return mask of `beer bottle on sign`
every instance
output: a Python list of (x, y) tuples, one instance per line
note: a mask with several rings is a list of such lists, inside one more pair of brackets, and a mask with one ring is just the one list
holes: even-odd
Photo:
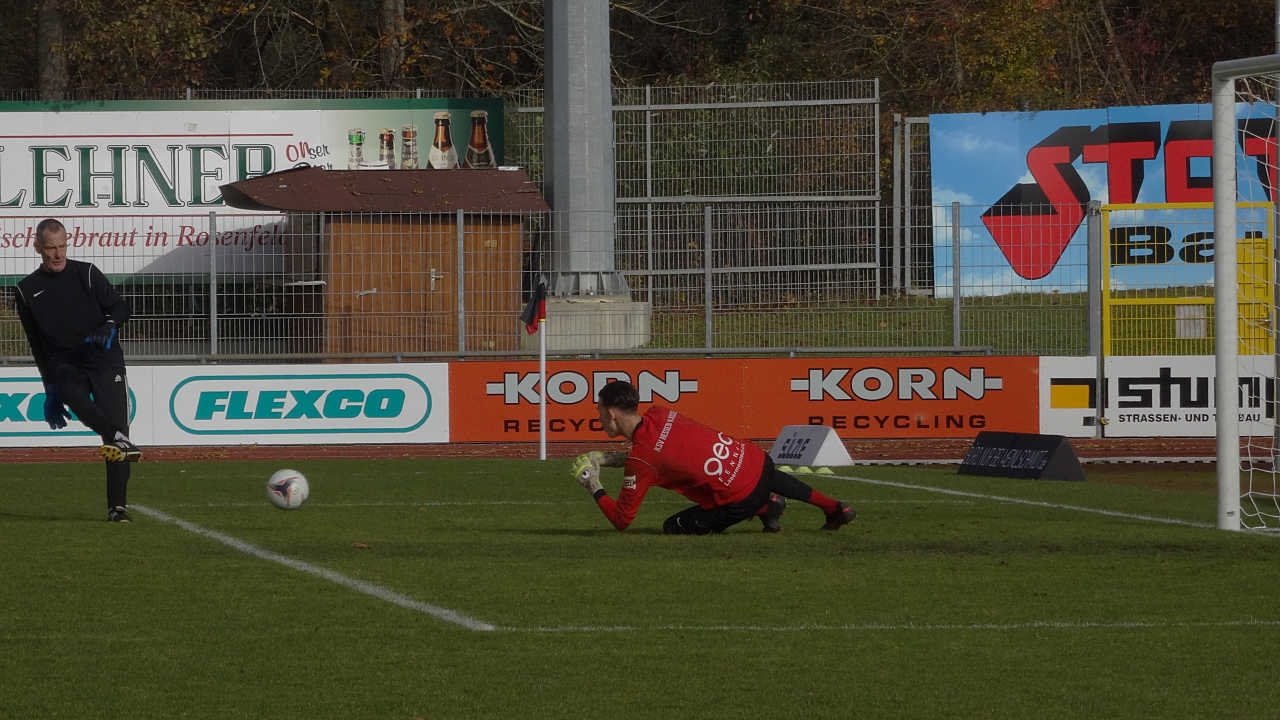
[(434, 114), (435, 131), (433, 141), (429, 153), (428, 163), (432, 169), (452, 169), (458, 167), (458, 160), (456, 151), (453, 146), (450, 135), (450, 112), (442, 111)]
[(363, 128), (352, 128), (348, 130), (348, 143), (349, 147), (348, 160), (348, 169), (354, 170), (359, 168), (364, 159), (363, 150), (363, 146), (365, 138), (365, 132)]
[(379, 137), (380, 141), (379, 156), (379, 163), (386, 163), (387, 169), (396, 169), (395, 152), (395, 130), (391, 128), (381, 128)]
[(466, 153), (466, 167), (473, 168), (491, 168), (496, 166), (494, 153), (490, 145), (487, 130), (487, 112), (482, 110), (471, 111), (471, 131), (469, 143)]
[(419, 169), (419, 158), (417, 134), (417, 128), (413, 125), (404, 125), (401, 130), (402, 146), (400, 169), (414, 170)]

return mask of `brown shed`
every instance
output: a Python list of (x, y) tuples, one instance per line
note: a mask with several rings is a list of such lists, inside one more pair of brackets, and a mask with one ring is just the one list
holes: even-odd
[[(371, 354), (441, 352), (509, 351), (517, 349), (521, 292), (522, 215), (549, 211), (548, 205), (523, 170), (332, 170), (300, 168), (257, 177), (222, 186), (223, 200), (232, 207), (319, 215), (321, 250), (319, 273), (323, 283), (324, 336), (320, 349), (327, 354)], [(465, 307), (463, 347), (459, 347), (459, 300)], [(463, 224), (461, 247), (463, 268), (459, 268), (459, 209)], [(465, 272), (459, 294), (459, 270)]]

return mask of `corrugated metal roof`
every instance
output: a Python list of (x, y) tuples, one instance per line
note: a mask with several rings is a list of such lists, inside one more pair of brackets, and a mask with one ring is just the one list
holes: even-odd
[(394, 212), (432, 214), (453, 213), (460, 209), (477, 213), (519, 213), (548, 211), (550, 207), (522, 169), (389, 170), (327, 170), (315, 167), (302, 167), (251, 178), (220, 186), (224, 201), (230, 206), (243, 209), (300, 212)]

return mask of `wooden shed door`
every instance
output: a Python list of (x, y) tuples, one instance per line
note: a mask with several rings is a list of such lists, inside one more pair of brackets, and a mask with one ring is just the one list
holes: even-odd
[(330, 215), (326, 230), (326, 347), (328, 352), (346, 354), (448, 352), (457, 348), (457, 239), (452, 217), (390, 214)]

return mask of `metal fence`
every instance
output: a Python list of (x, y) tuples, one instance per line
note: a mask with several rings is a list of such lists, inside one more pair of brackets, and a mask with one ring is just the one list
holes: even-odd
[[(1086, 288), (1047, 293), (1010, 275), (1003, 259), (962, 251), (982, 230), (963, 226), (954, 207), (930, 203), (926, 119), (900, 117), (894, 126), (895, 166), (892, 208), (881, 206), (879, 103), (875, 81), (772, 85), (615, 88), (617, 183), (614, 261), (631, 289), (631, 307), (593, 305), (559, 297), (553, 308), (576, 322), (559, 324), (555, 353), (930, 353), (1079, 354), (1087, 348)], [(118, 283), (136, 311), (125, 342), (132, 357), (151, 361), (264, 360), (527, 355), (533, 347), (516, 318), (538, 279), (553, 271), (551, 214), (412, 216), (381, 214), (253, 215), (223, 210), (206, 215), (155, 217), (142, 233), (106, 215), (69, 223), (72, 257), (96, 262)], [(524, 167), (536, 183), (543, 177), (543, 122), (538, 93), (507, 97), (505, 162)], [(27, 348), (9, 302), (0, 313), (0, 357), (25, 363)], [(6, 287), (37, 265), (38, 256), (11, 249), (5, 262)], [(34, 220), (0, 216), (0, 232), (20, 237)], [(582, 315), (620, 316), (618, 323), (581, 324)], [(441, 95), (414, 90), (414, 98)], [(221, 92), (217, 97), (259, 96)]]
[[(307, 215), (216, 213), (170, 218), (129, 239), (124, 221), (96, 218), (91, 226), (69, 222), (69, 257), (95, 262), (117, 283), (135, 311), (123, 337), (132, 359), (152, 361), (350, 359), (521, 355), (535, 348), (518, 319), (523, 305), (552, 260), (552, 216), (461, 213), (437, 216), (366, 213)], [(616, 264), (632, 289), (632, 304), (579, 306), (574, 298), (552, 299), (548, 328), (557, 336), (556, 353), (893, 353), (980, 352), (1006, 354), (1084, 354), (1089, 342), (1087, 267), (1075, 268), (1081, 286), (1040, 292), (1008, 273), (1008, 263), (976, 240), (978, 228), (962, 226), (954, 206), (933, 209), (947, 224), (935, 228), (932, 256), (947, 259), (930, 269), (935, 291), (901, 295), (881, 292), (874, 210), (845, 206), (725, 205), (700, 208), (623, 206), (617, 214)], [(9, 302), (0, 316), (0, 356), (25, 362), (28, 350)], [(36, 253), (6, 259), (10, 283), (39, 264)], [(19, 236), (30, 230), (15, 220), (0, 219), (0, 232)], [(611, 312), (636, 320), (626, 327), (607, 321)], [(606, 321), (582, 325), (582, 312)]]
[(934, 217), (930, 169), (930, 149), (928, 131), (928, 118), (894, 116), (894, 152), (892, 241), (892, 286), (894, 290), (909, 293), (928, 293), (933, 287), (934, 279), (932, 275), (933, 225), (941, 220)]
[[(878, 83), (874, 80), (806, 83), (614, 88), (616, 198), (620, 204), (745, 202), (876, 203), (880, 201)], [(543, 182), (543, 99), (537, 91), (509, 96), (506, 130), (508, 160), (525, 168), (535, 182)]]

